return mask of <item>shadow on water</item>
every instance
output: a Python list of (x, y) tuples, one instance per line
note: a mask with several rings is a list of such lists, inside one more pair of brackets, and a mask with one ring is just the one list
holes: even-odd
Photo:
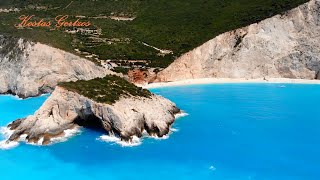
[[(160, 161), (166, 160), (171, 161), (169, 160), (177, 161), (185, 159), (185, 157), (181, 156), (181, 145), (176, 144), (171, 137), (168, 139), (161, 140), (157, 140), (149, 138), (144, 138), (142, 144), (138, 146), (128, 147), (122, 147), (121, 145), (110, 142), (106, 142), (99, 140), (100, 136), (105, 134), (104, 132), (98, 129), (86, 128), (87, 129), (82, 128), (82, 133), (70, 139), (66, 142), (55, 144), (50, 146), (44, 147), (51, 154), (56, 158), (60, 160), (68, 163), (72, 163), (76, 164), (89, 166), (102, 165), (106, 165), (113, 162), (124, 162), (128, 161), (137, 162), (137, 163), (141, 160), (151, 160), (155, 162)], [(174, 134), (170, 135), (174, 137)]]

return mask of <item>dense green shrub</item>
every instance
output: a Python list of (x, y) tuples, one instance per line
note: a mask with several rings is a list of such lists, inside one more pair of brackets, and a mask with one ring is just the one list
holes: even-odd
[(115, 72), (125, 74), (125, 75), (128, 74), (128, 73), (130, 69), (129, 68), (119, 67), (114, 67), (112, 70)]
[(84, 96), (94, 100), (98, 102), (110, 104), (115, 103), (122, 96), (126, 97), (131, 96), (137, 96), (150, 98), (151, 94), (148, 90), (138, 87), (122, 78), (114, 75), (108, 75), (103, 78), (98, 78), (87, 81), (81, 80), (74, 82), (68, 82), (60, 83), (59, 86), (71, 91), (76, 92)]

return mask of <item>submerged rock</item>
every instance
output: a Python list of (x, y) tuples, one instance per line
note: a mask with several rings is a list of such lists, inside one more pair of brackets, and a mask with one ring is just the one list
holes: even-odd
[(63, 136), (65, 130), (74, 128), (76, 125), (85, 126), (91, 123), (91, 125), (98, 126), (106, 132), (119, 137), (124, 141), (130, 142), (134, 136), (141, 137), (144, 131), (151, 136), (161, 137), (169, 133), (169, 129), (175, 119), (175, 115), (181, 111), (174, 104), (165, 98), (153, 94), (149, 97), (132, 96), (128, 97), (120, 97), (119, 100), (112, 104), (100, 103), (74, 92), (61, 87), (57, 86), (53, 93), (35, 114), (24, 119), (18, 119), (7, 126), (14, 131), (8, 141), (19, 141), (22, 136), (26, 136), (25, 141), (32, 143), (36, 143), (49, 144), (56, 137)]
[(320, 0), (312, 0), (281, 15), (280, 14), (249, 26), (225, 33), (220, 35), (178, 58), (167, 68), (158, 74), (157, 81), (175, 81), (188, 79), (205, 78), (246, 78), (250, 79), (263, 78), (286, 78), (309, 79), (320, 79)]

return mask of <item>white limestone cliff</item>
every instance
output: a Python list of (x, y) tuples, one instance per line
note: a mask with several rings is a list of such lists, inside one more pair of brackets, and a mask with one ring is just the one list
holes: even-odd
[(157, 81), (175, 81), (188, 79), (207, 78), (245, 78), (249, 79), (264, 78), (285, 78), (308, 79), (320, 79), (320, 0), (311, 0), (311, 1), (289, 11), (282, 15), (278, 15), (255, 24), (229, 32), (220, 35), (178, 58), (167, 68), (158, 74)]
[(73, 128), (78, 125), (95, 124), (99, 126), (110, 134), (118, 136), (124, 141), (130, 142), (133, 137), (141, 137), (144, 131), (153, 136), (161, 137), (169, 133), (169, 128), (175, 119), (174, 115), (180, 112), (174, 103), (160, 96), (152, 94), (150, 98), (144, 97), (121, 97), (118, 101), (113, 104), (106, 104), (96, 102), (75, 92), (69, 91), (61, 87), (57, 86), (55, 90), (52, 94), (42, 106), (35, 114), (24, 119), (20, 119), (15, 121), (8, 126), (13, 132), (8, 141), (19, 141), (23, 135), (28, 143), (36, 143), (49, 144), (53, 139), (64, 135), (64, 131)]
[(102, 77), (111, 72), (98, 66), (92, 62), (61, 50), (39, 43), (34, 43), (23, 39), (3, 36), (0, 34), (0, 94), (8, 93), (17, 95), (21, 97), (25, 97), (36, 96), (45, 93), (51, 92), (57, 84), (59, 82), (63, 82), (81, 80), (89, 80), (98, 77)]

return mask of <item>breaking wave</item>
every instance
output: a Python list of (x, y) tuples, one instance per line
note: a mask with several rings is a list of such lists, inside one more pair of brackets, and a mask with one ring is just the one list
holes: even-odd
[[(137, 136), (133, 136), (133, 137), (132, 141), (128, 142), (123, 141), (122, 142), (120, 138), (113, 135), (103, 135), (98, 138), (98, 140), (114, 144), (117, 144), (123, 147), (131, 147), (138, 146), (142, 144), (142, 139), (145, 138), (150, 138), (158, 140), (165, 140), (169, 138), (170, 134), (171, 134), (178, 131), (178, 129), (171, 127), (170, 130), (169, 134), (162, 137), (152, 136), (148, 135), (145, 131), (143, 134), (144, 134), (143, 138), (138, 138)], [(10, 136), (12, 135), (14, 131), (6, 127), (1, 127), (0, 130), (0, 134), (4, 135), (4, 140), (0, 141), (0, 149), (4, 149), (5, 150), (13, 148), (18, 146), (20, 142), (17, 142), (7, 141)], [(79, 128), (72, 128), (74, 129), (70, 129), (64, 130), (64, 135), (60, 137), (56, 137), (51, 139), (51, 141), (50, 145), (53, 144), (66, 141), (70, 138), (81, 133), (81, 129)], [(28, 135), (21, 135), (20, 139), (18, 140), (28, 144), (35, 145), (42, 145), (43, 141), (43, 137), (42, 139), (41, 137), (37, 143), (30, 143), (26, 142), (26, 136)], [(189, 115), (189, 114), (183, 111), (180, 113), (175, 115), (175, 118), (178, 119)]]
[(169, 139), (170, 135), (175, 132), (178, 132), (178, 129), (174, 128), (171, 127), (170, 130), (169, 134), (166, 135), (162, 137), (155, 136), (151, 136), (145, 131), (143, 132), (143, 136), (144, 137), (140, 138), (134, 135), (132, 141), (129, 142), (121, 141), (121, 138), (117, 137), (113, 135), (103, 135), (96, 139), (105, 142), (112, 143), (110, 144), (115, 144), (119, 145), (123, 147), (131, 147), (138, 146), (142, 144), (143, 139), (148, 138), (158, 140), (164, 140)]
[(5, 127), (1, 127), (0, 129), (0, 133), (4, 138), (4, 140), (0, 141), (0, 149), (2, 150), (6, 150), (11, 149), (18, 146), (20, 144), (17, 142), (7, 141), (9, 137), (13, 134), (14, 131), (9, 129), (10, 128)]
[(82, 132), (80, 128), (75, 128), (71, 129), (68, 129), (64, 130), (64, 135), (60, 137), (51, 138), (51, 142), (50, 144), (58, 143), (60, 142), (64, 142), (68, 140), (68, 139), (81, 133)]
[(189, 115), (189, 114), (183, 111), (182, 111), (174, 116), (176, 117), (174, 118), (178, 119)]
[(12, 141), (7, 142), (7, 140), (4, 140), (0, 141), (0, 149), (2, 150), (6, 150), (11, 149), (18, 146), (20, 144), (18, 142)]
[[(0, 130), (0, 134), (2, 134), (4, 138), (4, 140), (0, 141), (0, 149), (5, 150), (11, 149), (18, 146), (19, 144), (19, 142), (25, 142), (27, 144), (39, 146), (43, 145), (42, 144), (44, 139), (43, 137), (39, 139), (40, 140), (36, 143), (30, 143), (26, 141), (26, 139), (27, 135), (25, 134), (21, 135), (18, 142), (16, 141), (8, 141), (9, 137), (13, 134), (14, 131), (6, 127), (1, 127)], [(70, 129), (64, 130), (64, 135), (60, 137), (52, 138), (51, 141), (50, 145), (53, 144), (60, 142), (64, 142), (68, 140), (70, 138), (80, 133), (81, 132), (80, 128), (72, 128), (74, 129)]]
[(121, 141), (121, 139), (120, 138), (113, 135), (103, 135), (98, 138), (98, 140), (99, 140), (110, 143), (115, 144), (117, 144), (123, 147), (132, 147), (140, 145), (142, 143), (140, 138), (136, 137), (138, 136), (133, 136), (132, 141), (130, 142)]

